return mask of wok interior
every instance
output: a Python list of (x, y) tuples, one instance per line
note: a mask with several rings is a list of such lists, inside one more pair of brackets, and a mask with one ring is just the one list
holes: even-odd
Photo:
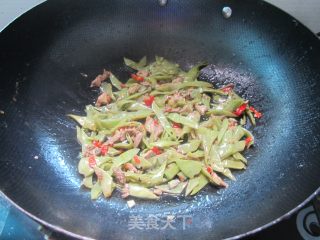
[[(156, 1), (89, 1), (58, 1), (45, 3), (19, 19), (0, 35), (1, 56), (0, 60), (1, 86), (0, 101), (5, 108), (5, 115), (0, 120), (0, 147), (1, 159), (0, 187), (5, 194), (20, 206), (38, 218), (77, 234), (98, 238), (125, 238), (130, 239), (149, 237), (153, 239), (172, 238), (225, 238), (241, 234), (268, 223), (286, 213), (300, 203), (318, 188), (320, 181), (319, 143), (320, 63), (319, 41), (301, 25), (296, 26), (289, 16), (264, 3), (227, 1), (170, 1), (166, 7), (160, 7)], [(156, 54), (178, 63), (185, 69), (201, 61), (206, 61), (211, 64), (202, 71), (200, 79), (213, 82), (220, 86), (231, 82), (236, 84), (236, 91), (264, 113), (263, 117), (252, 131), (256, 138), (255, 147), (246, 153), (249, 163), (247, 171), (236, 173), (237, 182), (229, 182), (229, 189), (219, 190), (209, 187), (197, 196), (185, 198), (174, 198), (168, 197), (161, 201), (153, 202), (137, 200), (136, 208), (128, 209), (125, 201), (117, 194), (110, 199), (91, 202), (88, 191), (80, 188), (81, 178), (77, 171), (78, 155), (80, 148), (76, 140), (75, 123), (65, 116), (69, 113), (83, 113), (84, 106), (93, 102), (99, 92), (89, 89), (90, 80), (104, 68), (112, 71), (121, 79), (127, 79), (128, 73), (122, 62), (123, 55), (136, 60), (145, 55), (151, 60)], [(150, 214), (157, 214), (161, 217), (187, 215), (192, 217), (192, 223), (182, 230), (181, 218), (177, 218), (177, 230), (127, 230), (129, 217), (135, 215), (146, 217)], [(227, 20), (221, 16), (221, 9), (226, 3), (233, 9), (233, 16)], [(16, 81), (18, 85), (17, 102), (11, 101), (16, 89)], [(83, 77), (80, 73), (88, 74), (88, 78)]]

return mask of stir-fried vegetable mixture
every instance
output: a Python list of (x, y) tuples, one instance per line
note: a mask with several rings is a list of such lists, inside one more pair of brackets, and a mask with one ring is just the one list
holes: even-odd
[(195, 195), (208, 184), (224, 188), (228, 186), (222, 176), (235, 180), (231, 170), (246, 170), (247, 160), (241, 153), (255, 142), (251, 133), (243, 127), (246, 123), (247, 117), (255, 126), (255, 118), (259, 118), (263, 115), (255, 109), (233, 91), (233, 85), (228, 85), (220, 89), (214, 89), (211, 83), (197, 80), (199, 70), (204, 64), (196, 65), (186, 72), (180, 69), (178, 65), (170, 62), (161, 57), (156, 57), (156, 61), (148, 65), (145, 57), (138, 62), (124, 58), (125, 64), (136, 71), (125, 84), (119, 81), (115, 75), (105, 70), (92, 81), (91, 87), (100, 87), (101, 93), (96, 102), (95, 106), (91, 105), (86, 106), (86, 116), (68, 115), (81, 125), (77, 129), (77, 137), (82, 147), (81, 157), (78, 167), (80, 173), (84, 176), (83, 185), (91, 190), (91, 199), (97, 199), (102, 193), (106, 198), (110, 197), (116, 188), (120, 190), (124, 199), (129, 196), (146, 199), (158, 199), (162, 194), (185, 195)]

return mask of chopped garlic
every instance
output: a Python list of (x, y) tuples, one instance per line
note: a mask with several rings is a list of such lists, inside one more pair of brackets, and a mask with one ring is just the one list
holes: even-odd
[(136, 203), (135, 202), (134, 200), (129, 200), (128, 202), (127, 200), (127, 204), (129, 208), (130, 208), (134, 207)]

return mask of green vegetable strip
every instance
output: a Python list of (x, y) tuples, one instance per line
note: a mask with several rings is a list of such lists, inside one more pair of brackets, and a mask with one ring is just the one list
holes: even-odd
[(211, 109), (205, 114), (209, 114), (207, 115), (212, 114), (218, 116), (234, 117), (236, 117), (238, 116), (233, 113), (229, 111), (221, 109)]
[(199, 180), (200, 180), (199, 178), (201, 177), (195, 177), (197, 178), (190, 179), (187, 186), (185, 193), (185, 196), (188, 196), (192, 191), (195, 187), (199, 185)]
[(202, 143), (202, 147), (203, 147), (205, 154), (205, 163), (208, 164), (209, 159), (210, 151), (212, 147), (213, 143), (217, 137), (218, 135), (216, 131), (211, 130), (204, 128), (199, 128), (197, 132), (198, 132), (198, 136)]
[(199, 125), (199, 123), (198, 122), (187, 117), (182, 116), (176, 113), (172, 113), (168, 115), (168, 119), (169, 119), (174, 122), (179, 123), (180, 123), (189, 127), (196, 129), (198, 129)]
[(138, 70), (144, 67), (147, 63), (147, 59), (148, 58), (144, 57), (138, 62), (134, 62), (134, 61), (127, 58), (124, 58), (124, 63), (128, 66), (134, 69)]
[(247, 164), (247, 160), (240, 152), (236, 152), (238, 153), (233, 154), (233, 158), (237, 160), (239, 160), (246, 164)]
[(201, 64), (196, 65), (189, 70), (185, 75), (185, 81), (188, 82), (196, 80), (199, 74), (200, 70), (200, 68), (204, 67), (208, 64), (204, 63), (199, 63)]
[(193, 152), (197, 150), (200, 145), (201, 141), (199, 140), (192, 140), (187, 143), (183, 144), (182, 144), (178, 146), (178, 150), (183, 153)]
[(178, 195), (182, 193), (182, 192), (185, 188), (187, 184), (187, 182), (182, 182), (178, 183), (176, 187), (172, 188), (170, 188), (167, 184), (154, 187), (157, 189), (159, 189), (163, 192), (169, 193), (171, 194)]
[(181, 143), (177, 141), (156, 141), (158, 142), (150, 143), (151, 148), (152, 147), (157, 146), (155, 147), (165, 148), (178, 145)]
[(176, 163), (179, 168), (183, 173), (185, 175), (190, 178), (192, 178), (196, 175), (201, 171), (202, 165), (200, 162), (189, 160), (181, 160), (177, 159), (176, 162)]
[(198, 180), (197, 179), (198, 184), (192, 189), (191, 194), (191, 195), (195, 195), (197, 193), (207, 185), (209, 181), (207, 179), (203, 174), (200, 174)]
[(253, 126), (257, 125), (256, 124), (255, 118), (254, 117), (252, 113), (250, 112), (252, 111), (246, 110), (246, 114), (248, 115), (249, 119)]
[(170, 91), (177, 90), (189, 87), (212, 87), (212, 84), (207, 82), (197, 81), (193, 81), (195, 82), (186, 82), (178, 84), (170, 83), (160, 85), (157, 89), (159, 91)]
[(170, 124), (166, 117), (162, 111), (157, 105), (155, 102), (153, 102), (152, 107), (153, 110), (156, 115), (162, 126), (165, 130), (169, 136), (175, 137), (175, 135), (173, 129)]
[(93, 183), (92, 174), (91, 176), (85, 177), (82, 182), (82, 185), (86, 187), (91, 189), (93, 187)]
[(176, 163), (172, 163), (168, 165), (167, 166), (164, 173), (165, 177), (169, 180), (173, 179), (177, 174), (180, 170), (177, 165)]
[(99, 197), (102, 193), (102, 188), (100, 182), (96, 182), (93, 186), (91, 190), (91, 199), (94, 200), (99, 198)]
[(123, 164), (129, 162), (140, 150), (136, 148), (135, 149), (131, 149), (123, 153), (117, 157), (115, 158), (114, 159), (113, 163), (112, 168), (118, 167)]
[(156, 56), (156, 60), (148, 65), (146, 57), (137, 62), (124, 57), (125, 64), (136, 71), (124, 85), (115, 75), (110, 74), (109, 80), (103, 78), (101, 83), (95, 82), (94, 86), (100, 87), (101, 94), (98, 99), (96, 106), (87, 105), (85, 109), (86, 116), (80, 116), (72, 114), (67, 115), (77, 122), (76, 135), (81, 148), (78, 170), (83, 176), (82, 185), (90, 190), (91, 199), (98, 199), (101, 195), (109, 199), (116, 188), (122, 191), (122, 198), (133, 197), (154, 200), (158, 200), (162, 194), (192, 196), (196, 194), (208, 184), (218, 187), (228, 187), (222, 178), (236, 179), (231, 171), (247, 169), (248, 160), (244, 157), (243, 152), (254, 144), (254, 135), (245, 128), (249, 119), (252, 126), (256, 124), (255, 117), (259, 118), (248, 101), (238, 96), (233, 90), (231, 85), (220, 89), (213, 88), (211, 83), (197, 80), (201, 68), (207, 64), (201, 63), (185, 71), (181, 70), (178, 64), (173, 63), (161, 57)]
[(96, 167), (95, 170), (96, 174), (102, 177), (101, 178), (101, 179), (97, 181), (100, 181), (102, 192), (105, 197), (111, 197), (113, 191), (115, 187), (115, 183), (114, 185), (112, 178), (109, 173), (101, 169)]
[(112, 74), (110, 76), (110, 80), (113, 86), (119, 90), (123, 89), (122, 88), (121, 86), (122, 84), (117, 77)]
[(221, 141), (226, 131), (227, 131), (229, 122), (228, 119), (224, 119), (222, 123), (222, 125), (218, 135), (217, 143), (219, 144)]
[(145, 199), (150, 199), (155, 200), (159, 199), (159, 197), (155, 195), (152, 191), (147, 188), (137, 184), (128, 184), (129, 191), (129, 195), (135, 197)]

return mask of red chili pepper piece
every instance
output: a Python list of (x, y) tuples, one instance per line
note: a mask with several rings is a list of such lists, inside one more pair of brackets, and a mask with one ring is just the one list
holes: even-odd
[(182, 125), (179, 123), (174, 122), (172, 127), (175, 128), (182, 128)]
[(254, 117), (259, 119), (260, 118), (262, 117), (262, 113), (258, 111), (253, 107), (251, 106), (249, 109), (250, 111), (254, 113)]
[(151, 150), (153, 150), (151, 151), (157, 155), (160, 155), (162, 152), (158, 147), (154, 146)]
[(100, 148), (102, 145), (102, 143), (98, 140), (93, 140), (92, 143), (95, 147)]
[(245, 103), (241, 105), (235, 110), (234, 114), (238, 116), (241, 116), (246, 109), (247, 106), (248, 104), (249, 103)]
[(134, 160), (136, 164), (140, 164), (141, 162), (140, 158), (136, 155), (133, 157), (133, 161)]
[(145, 105), (149, 107), (151, 106), (153, 102), (155, 97), (151, 95), (146, 97), (145, 96), (144, 101)]
[(247, 137), (245, 140), (245, 145), (247, 146), (253, 141), (252, 137)]
[(232, 84), (228, 84), (228, 85), (220, 89), (224, 92), (227, 93), (231, 92), (234, 88), (234, 85)]
[(121, 88), (126, 88), (126, 84), (122, 83), (120, 85)]
[(159, 125), (159, 123), (157, 119), (154, 119), (154, 125)]
[(96, 161), (94, 156), (90, 156), (88, 159), (89, 165), (91, 168), (95, 167), (96, 165)]
[(254, 117), (259, 119), (260, 118), (262, 117), (262, 113), (257, 111), (257, 112), (254, 113)]
[(131, 78), (139, 82), (145, 81), (143, 80), (145, 79), (141, 76), (139, 76), (135, 74), (131, 74)]
[(209, 165), (207, 168), (208, 173), (210, 173), (210, 175), (213, 171), (211, 167)]
[(106, 145), (102, 145), (100, 151), (101, 151), (101, 155), (104, 156), (108, 153), (108, 146)]

